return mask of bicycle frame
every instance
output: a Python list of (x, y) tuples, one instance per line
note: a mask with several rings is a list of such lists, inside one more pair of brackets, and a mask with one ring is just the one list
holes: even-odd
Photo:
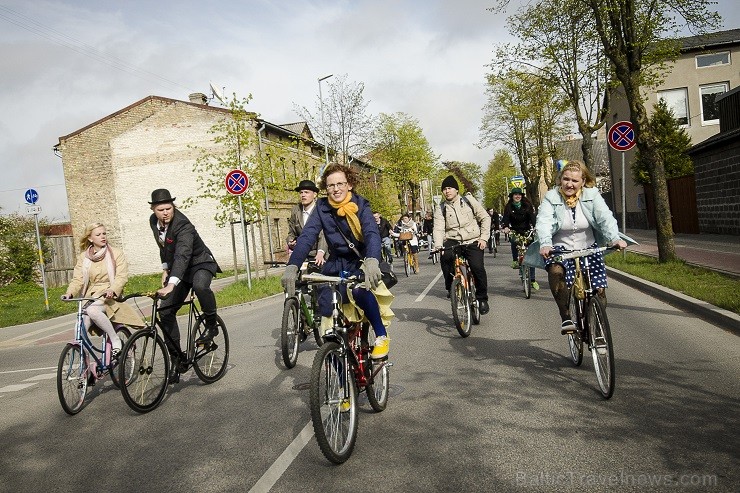
[[(108, 335), (104, 332), (102, 336), (102, 341), (100, 349), (95, 346), (87, 333), (84, 321), (84, 309), (99, 298), (71, 298), (67, 301), (78, 301), (78, 307), (75, 328), (75, 338), (69, 343), (79, 346), (83, 355), (84, 365), (80, 365), (80, 377), (82, 377), (86, 372), (97, 380), (99, 371), (103, 372), (111, 369), (111, 345), (108, 340)], [(92, 357), (92, 361), (87, 360), (88, 356)], [(115, 328), (121, 324), (113, 324)], [(100, 359), (96, 353), (101, 354)]]

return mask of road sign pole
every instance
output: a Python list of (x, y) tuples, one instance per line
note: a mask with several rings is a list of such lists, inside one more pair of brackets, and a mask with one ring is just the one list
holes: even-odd
[(623, 234), (626, 234), (626, 190), (625, 183), (626, 185), (625, 168), (625, 154), (624, 150), (621, 154), (621, 162), (622, 182), (621, 189), (622, 211), (622, 230)]
[(36, 213), (34, 214), (35, 222), (35, 226), (39, 259), (40, 268), (43, 288), (44, 292), (45, 306), (46, 310), (49, 311), (49, 306), (48, 293), (47, 286), (45, 278), (45, 270), (44, 263), (43, 254), (40, 237), (38, 218), (38, 214)]
[(242, 206), (242, 202), (241, 195), (238, 195), (238, 206), (240, 211), (240, 215), (242, 228), (242, 233), (243, 245), (245, 257), (245, 264), (247, 280), (248, 287), (251, 291), (252, 288), (251, 279), (251, 269), (248, 248), (248, 244), (246, 228), (246, 223), (244, 215), (244, 211)]

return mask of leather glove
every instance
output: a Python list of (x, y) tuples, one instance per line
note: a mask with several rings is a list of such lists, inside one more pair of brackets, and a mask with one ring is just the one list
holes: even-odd
[(282, 286), (289, 296), (295, 296), (295, 285), (298, 273), (298, 266), (292, 265), (288, 265), (281, 279)]
[(379, 267), (379, 261), (375, 258), (370, 257), (365, 259), (361, 268), (365, 275), (365, 289), (369, 290), (377, 287), (382, 278), (382, 273)]

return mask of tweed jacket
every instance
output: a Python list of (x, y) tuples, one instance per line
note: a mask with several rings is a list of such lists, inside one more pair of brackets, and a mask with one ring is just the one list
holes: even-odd
[[(287, 243), (297, 239), (301, 234), (304, 228), (303, 217), (303, 207), (300, 203), (293, 206), (288, 222), (288, 230)], [(319, 235), (318, 241), (309, 252), (309, 257), (315, 257), (317, 250), (321, 250), (328, 254), (328, 248), (323, 231)], [(316, 204), (310, 215), (314, 213), (316, 209)]]
[(452, 201), (446, 201), (444, 215), (441, 207), (436, 207), (434, 213), (434, 220), (433, 235), (434, 245), (443, 245), (445, 240), (454, 240), (463, 243), (470, 243), (476, 240), (487, 242), (490, 235), (491, 217), (480, 203), (470, 194), (466, 194), (467, 203), (463, 202), (462, 196), (458, 194)]
[(155, 239), (160, 249), (160, 257), (163, 269), (169, 270), (169, 275), (190, 282), (194, 272), (200, 269), (206, 269), (215, 274), (221, 270), (211, 252), (200, 237), (195, 228), (186, 216), (176, 208), (173, 217), (167, 228), (163, 245), (159, 241), (158, 221), (154, 213), (150, 217), (150, 225)]

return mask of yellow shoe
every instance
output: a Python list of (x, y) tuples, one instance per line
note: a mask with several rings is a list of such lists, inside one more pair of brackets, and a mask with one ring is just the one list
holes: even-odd
[(351, 408), (351, 403), (349, 398), (345, 399), (343, 399), (340, 403), (340, 412), (345, 413), (345, 412), (349, 412)]
[(374, 347), (370, 357), (373, 359), (381, 359), (387, 357), (389, 350), (389, 338), (386, 336), (381, 336), (376, 338)]

